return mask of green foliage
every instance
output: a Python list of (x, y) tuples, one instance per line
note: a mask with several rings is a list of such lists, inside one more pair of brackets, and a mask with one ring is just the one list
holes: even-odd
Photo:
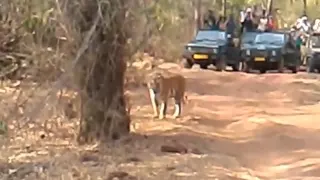
[(8, 128), (7, 124), (3, 121), (0, 120), (0, 135), (6, 135), (8, 132)]
[[(151, 18), (153, 22), (152, 30), (153, 34), (148, 43), (153, 52), (159, 56), (168, 59), (175, 59), (179, 58), (184, 43), (190, 40), (194, 34), (196, 25), (194, 14), (197, 0), (160, 0), (156, 1), (147, 1), (147, 7), (141, 7), (141, 13), (134, 15), (138, 17), (143, 13), (147, 13), (149, 18)], [(57, 43), (57, 39), (56, 35), (60, 28), (59, 15), (57, 9), (57, 5), (55, 0), (4, 0), (9, 6), (2, 6), (3, 10), (11, 15), (18, 24), (22, 24), (26, 34), (33, 38), (34, 43), (43, 47), (48, 46), (54, 48)], [(288, 0), (274, 1), (274, 7), (280, 8), (279, 15), (279, 19), (281, 19), (281, 23), (285, 23), (289, 25), (295, 21), (297, 17), (301, 15), (303, 11), (303, 0), (296, 1)], [(249, 5), (258, 4), (262, 4), (266, 5), (267, 0), (226, 0), (227, 15), (231, 13), (238, 19), (240, 10)], [(223, 0), (202, 0), (202, 8), (204, 13), (208, 9), (213, 9), (216, 15), (222, 14), (223, 10)], [(310, 0), (307, 9), (308, 15), (314, 19), (320, 12), (317, 5), (317, 0)], [(134, 29), (139, 32), (143, 30)], [(282, 8), (284, 7), (291, 7), (289, 8)], [(31, 44), (29, 42), (25, 44)]]

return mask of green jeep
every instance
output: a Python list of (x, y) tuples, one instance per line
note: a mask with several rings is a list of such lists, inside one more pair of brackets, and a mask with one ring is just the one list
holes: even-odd
[(191, 68), (195, 64), (199, 64), (202, 69), (206, 69), (211, 64), (215, 66), (218, 71), (224, 71), (226, 68), (226, 66), (231, 66), (234, 71), (240, 71), (240, 48), (228, 39), (228, 35), (224, 31), (216, 30), (199, 30), (195, 38), (185, 45), (184, 51), (182, 55), (183, 59), (182, 63), (185, 68)]
[(256, 32), (254, 39), (248, 42), (242, 46), (241, 54), (243, 61), (243, 70), (246, 72), (250, 72), (250, 70), (258, 70), (262, 73), (264, 73), (268, 70), (278, 70), (278, 72), (282, 73), (286, 67), (294, 73), (296, 73), (299, 71), (300, 61), (300, 51), (296, 46), (293, 39), (289, 33), (283, 32), (264, 32), (258, 33)]
[(307, 64), (307, 72), (312, 73), (316, 70), (320, 73), (320, 33), (312, 33), (308, 38), (306, 43), (307, 55), (306, 66)]

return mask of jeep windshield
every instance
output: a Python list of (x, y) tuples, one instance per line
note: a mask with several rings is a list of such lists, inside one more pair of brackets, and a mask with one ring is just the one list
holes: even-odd
[(320, 36), (312, 36), (311, 39), (312, 47), (316, 48), (320, 48)]
[(254, 32), (246, 32), (241, 38), (242, 45), (243, 44), (250, 44), (254, 43), (256, 36), (260, 33)]
[(277, 45), (283, 45), (285, 42), (285, 36), (284, 34), (268, 33), (260, 33), (262, 34), (258, 34), (255, 39), (254, 43), (256, 44), (260, 44)]
[(194, 40), (195, 42), (204, 41), (211, 41), (218, 42), (216, 41), (220, 42), (222, 41), (222, 42), (226, 41), (226, 36), (225, 32), (221, 31), (216, 31), (206, 30), (204, 31), (199, 31), (196, 36)]

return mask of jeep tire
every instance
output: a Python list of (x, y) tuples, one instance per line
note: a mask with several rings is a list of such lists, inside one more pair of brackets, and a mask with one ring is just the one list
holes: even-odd
[(237, 63), (232, 65), (232, 69), (233, 71), (237, 71), (241, 70), (241, 63), (243, 62), (237, 62)]
[(310, 73), (314, 73), (316, 68), (315, 67), (314, 61), (313, 58), (310, 58), (308, 61), (307, 68), (307, 72)]
[(189, 60), (185, 58), (183, 58), (181, 63), (183, 67), (187, 69), (191, 69), (193, 65), (193, 63)]
[(267, 72), (267, 69), (266, 68), (262, 68), (259, 70), (261, 74), (263, 74)]
[(284, 58), (282, 57), (278, 63), (278, 71), (279, 73), (283, 73), (284, 71)]
[(200, 64), (200, 68), (203, 69), (208, 69), (208, 65), (206, 64)]
[(248, 73), (250, 73), (251, 68), (249, 63), (244, 61), (243, 64), (243, 66), (242, 71)]
[(220, 57), (222, 58), (217, 59), (217, 62), (216, 67), (217, 71), (225, 71), (226, 69), (226, 61), (225, 56)]

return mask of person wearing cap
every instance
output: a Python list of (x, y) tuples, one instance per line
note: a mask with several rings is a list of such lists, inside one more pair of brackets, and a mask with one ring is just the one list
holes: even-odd
[[(251, 8), (247, 8), (246, 13), (246, 15), (242, 24), (243, 28), (246, 28), (244, 29), (247, 31), (252, 31), (254, 30), (254, 26), (252, 18), (253, 18), (252, 15), (252, 10)], [(242, 28), (242, 33), (243, 31), (243, 30)]]

